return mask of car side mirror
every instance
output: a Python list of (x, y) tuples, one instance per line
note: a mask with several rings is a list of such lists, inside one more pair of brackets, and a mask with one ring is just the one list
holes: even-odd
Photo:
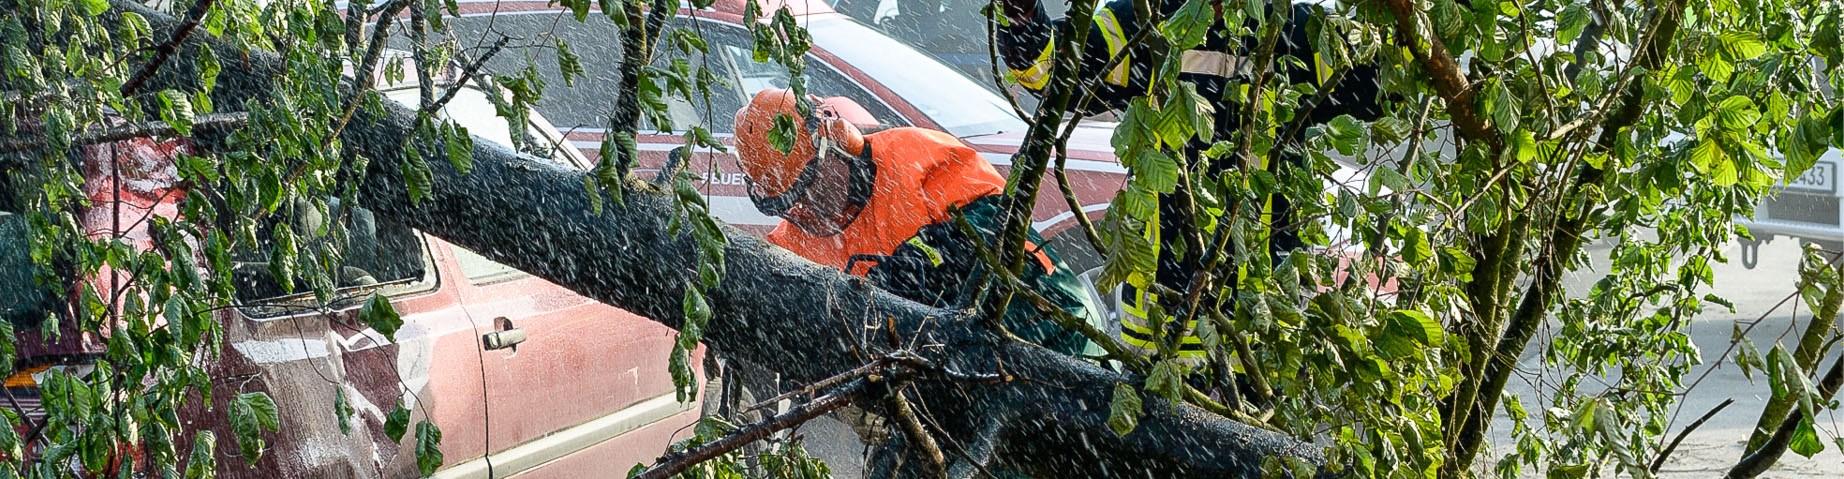
[(868, 131), (882, 128), (884, 125), (864, 107), (850, 98), (839, 96), (825, 98), (820, 100), (820, 106), (829, 108), (841, 118), (862, 130)]

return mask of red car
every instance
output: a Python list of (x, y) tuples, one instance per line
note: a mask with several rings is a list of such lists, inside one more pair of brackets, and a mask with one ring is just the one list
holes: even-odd
[[(218, 363), (210, 367), (218, 410), (205, 410), (201, 400), (190, 403), (181, 420), (191, 425), (177, 444), (186, 452), (198, 427), (216, 431), (221, 477), (418, 477), (414, 433), (394, 442), (382, 431), (386, 416), (400, 401), (412, 410), (411, 425), (426, 418), (441, 428), (444, 465), (435, 477), (568, 477), (586, 471), (623, 471), (656, 458), (671, 441), (685, 438), (701, 413), (698, 402), (678, 403), (666, 362), (677, 333), (655, 322), (588, 298), (354, 207), (349, 229), (351, 240), (332, 313), (317, 312), (312, 294), (282, 294), (258, 254), (234, 268), (240, 307), (215, 312), (226, 341)], [(177, 216), (177, 174), (171, 158), (179, 144), (134, 140), (85, 149), (86, 191), (94, 204), (79, 221), (91, 234), (109, 236), (118, 211), (126, 240), (149, 249), (144, 214)], [(82, 375), (105, 349), (101, 341), (88, 335), (64, 334), (49, 344), (36, 335), (45, 313), (35, 297), (21, 214), (0, 211), (0, 308), (19, 330), (19, 372), (5, 382), (16, 412), (29, 419), (42, 419), (37, 385), (51, 367)], [(252, 465), (239, 458), (223, 408), (224, 398), (260, 390), (281, 406), (281, 432), (264, 431), (268, 450)], [(482, 91), (464, 89), (443, 111), (480, 136), (507, 143), (506, 122), (497, 118)], [(375, 293), (388, 297), (405, 322), (391, 343), (356, 318), (361, 302)], [(334, 407), (336, 395), (343, 395), (352, 409), (350, 433), (342, 433)], [(534, 137), (559, 142), (563, 137), (536, 114), (529, 128)], [(571, 149), (560, 149), (554, 160), (580, 169), (586, 162)], [(387, 91), (394, 100), (415, 103), (415, 88)], [(121, 164), (121, 184), (110, 184), (109, 164)], [(691, 363), (702, 364), (702, 347)], [(113, 162), (105, 151), (120, 149)], [(294, 221), (312, 223), (311, 214)]]

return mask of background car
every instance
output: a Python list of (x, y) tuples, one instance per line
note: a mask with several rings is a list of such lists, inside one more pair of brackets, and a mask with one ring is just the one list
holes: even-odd
[(1812, 167), (1797, 178), (1789, 178), (1758, 205), (1753, 218), (1737, 218), (1737, 224), (1747, 227), (1754, 239), (1742, 239), (1741, 259), (1745, 267), (1753, 268), (1759, 262), (1759, 246), (1780, 236), (1792, 237), (1802, 243), (1813, 243), (1832, 251), (1844, 251), (1844, 189), (1839, 188), (1839, 167), (1844, 164), (1844, 151), (1833, 147), (1823, 154)]
[[(915, 126), (950, 132), (1006, 174), (1028, 126), (1004, 98), (936, 59), (836, 11), (819, 0), (785, 2), (814, 39), (805, 70), (807, 90), (815, 95), (847, 98), (865, 108), (882, 127)], [(541, 2), (461, 3), (462, 17), (448, 22), (464, 45), (493, 42), (500, 34), (530, 39), (549, 35), (572, 44), (587, 75), (566, 86), (550, 46), (508, 47), (486, 64), (489, 71), (512, 72), (533, 62), (548, 86), (535, 108), (556, 124), (585, 157), (596, 160), (619, 89), (619, 26), (597, 14), (578, 24), (566, 9)], [(689, 56), (688, 62), (709, 68), (724, 81), (713, 86), (710, 105), (672, 101), (668, 110), (676, 129), (662, 131), (654, 125), (643, 124), (637, 140), (641, 156), (637, 169), (648, 173), (664, 166), (669, 151), (684, 145), (683, 131), (693, 125), (705, 125), (721, 143), (730, 144), (734, 113), (759, 89), (789, 85), (785, 67), (753, 62), (753, 36), (742, 23), (743, 0), (719, 0), (713, 7), (697, 10), (685, 9), (667, 24), (667, 30), (696, 29), (708, 42), (710, 54)], [(1113, 122), (1085, 122), (1071, 135), (1067, 172), (1083, 213), (1099, 220), (1112, 197), (1125, 185), (1126, 171), (1112, 155)], [(724, 222), (761, 235), (781, 220), (757, 212), (747, 195), (739, 166), (732, 155), (701, 150), (687, 168), (699, 177), (698, 188), (707, 194), (712, 213)], [(1033, 210), (1033, 222), (1071, 267), (1091, 279), (1103, 262), (1074, 227), (1079, 223), (1050, 175), (1046, 175), (1045, 190)]]
[[(233, 256), (238, 306), (213, 313), (223, 327), (225, 348), (212, 371), (217, 408), (192, 400), (181, 413), (189, 427), (179, 444), (189, 444), (199, 429), (216, 431), (220, 448), (235, 448), (221, 401), (240, 393), (265, 391), (280, 407), (282, 430), (263, 432), (269, 449), (249, 468), (236, 458), (222, 458), (218, 477), (418, 477), (413, 434), (394, 442), (382, 431), (386, 416), (400, 401), (412, 411), (411, 423), (427, 419), (440, 427), (445, 465), (434, 477), (572, 476), (585, 471), (624, 471), (638, 463), (650, 463), (699, 419), (700, 403), (678, 403), (667, 365), (676, 332), (651, 320), (588, 298), (348, 204), (350, 237), (336, 300), (323, 310), (309, 293), (284, 294), (259, 255)], [(48, 342), (37, 335), (50, 299), (35, 294), (22, 215), (0, 211), (0, 307), (19, 332), (19, 374), (7, 380), (6, 390), (16, 402), (5, 404), (26, 418), (42, 418), (37, 383), (51, 367), (81, 375), (105, 351), (102, 343), (89, 335), (65, 333)], [(123, 168), (121, 185), (109, 183), (111, 175), (91, 175), (86, 188), (94, 204), (80, 221), (93, 234), (113, 234), (111, 210), (119, 211), (122, 225), (137, 225), (145, 213), (174, 216), (177, 181), (171, 158), (176, 144), (137, 139), (119, 143), (143, 168)], [(509, 144), (507, 123), (495, 116), (484, 92), (470, 87), (459, 92), (442, 113), (481, 137)], [(361, 304), (374, 294), (385, 295), (405, 322), (391, 343), (356, 317)], [(528, 130), (537, 139), (564, 141), (545, 119), (533, 114)], [(334, 406), (337, 395), (351, 405), (350, 433), (342, 433)], [(579, 169), (587, 160), (565, 147), (548, 160)], [(388, 98), (413, 105), (419, 95), (414, 87), (386, 90)], [(107, 168), (108, 156), (86, 154), (87, 168)], [(147, 249), (145, 225), (123, 233)], [(319, 216), (305, 214), (293, 220), (309, 227)], [(693, 365), (702, 365), (703, 348), (693, 351)]]

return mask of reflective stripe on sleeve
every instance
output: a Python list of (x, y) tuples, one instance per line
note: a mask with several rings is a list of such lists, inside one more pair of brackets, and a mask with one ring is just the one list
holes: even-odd
[(1228, 78), (1242, 75), (1250, 70), (1250, 61), (1244, 58), (1221, 52), (1202, 50), (1187, 50), (1181, 53), (1180, 72), (1185, 73), (1210, 75)]
[(1012, 69), (1011, 71), (1018, 82), (1027, 89), (1036, 90), (1041, 90), (1047, 85), (1051, 64), (1051, 58), (1053, 51), (1054, 35), (1046, 42), (1040, 53), (1028, 68), (1022, 69)]
[(1122, 57), (1115, 67), (1107, 73), (1103, 80), (1117, 86), (1124, 86), (1128, 85), (1131, 60), (1129, 53), (1125, 51), (1126, 38), (1120, 22), (1114, 13), (1106, 7), (1100, 9), (1094, 17), (1097, 25), (1101, 31), (1109, 51), (1110, 59), (1117, 56)]

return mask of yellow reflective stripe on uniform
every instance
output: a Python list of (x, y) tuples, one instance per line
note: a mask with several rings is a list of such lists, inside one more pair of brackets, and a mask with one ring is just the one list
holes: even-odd
[(1315, 77), (1317, 85), (1323, 87), (1329, 80), (1332, 72), (1330, 67), (1325, 61), (1321, 52), (1314, 52), (1313, 56)]
[(1011, 70), (1015, 78), (1022, 86), (1032, 90), (1041, 90), (1046, 86), (1049, 79), (1049, 72), (1051, 68), (1051, 58), (1053, 51), (1054, 35), (1046, 42), (1041, 52), (1028, 68)]
[[(1261, 224), (1272, 227), (1273, 197), (1273, 193), (1264, 195), (1262, 208), (1260, 218)], [(1258, 163), (1257, 168), (1263, 171), (1268, 169), (1268, 155), (1256, 155), (1258, 159)], [(1268, 242), (1272, 242), (1271, 232)], [(1245, 185), (1247, 180), (1245, 175)]]
[[(1142, 273), (1130, 273), (1126, 281), (1132, 294), (1130, 298), (1121, 300), (1121, 332), (1119, 336), (1123, 342), (1149, 355), (1158, 350), (1158, 344), (1153, 341), (1154, 335), (1149, 324), (1149, 311), (1159, 296), (1149, 291), (1153, 279)], [(1178, 357), (1188, 359), (1203, 358), (1205, 354), (1201, 339), (1193, 333), (1185, 336), (1179, 343)], [(1143, 237), (1149, 241), (1153, 256), (1157, 257), (1161, 250), (1160, 237), (1160, 214), (1156, 209), (1143, 231)], [(1196, 319), (1187, 324), (1187, 331), (1196, 331)]]
[(933, 266), (939, 266), (943, 264), (943, 257), (936, 249), (922, 241), (920, 238), (912, 237), (905, 243), (915, 247), (926, 256)]
[(1128, 86), (1131, 59), (1128, 52), (1124, 51), (1126, 39), (1123, 29), (1117, 17), (1110, 9), (1102, 7), (1094, 17), (1108, 47), (1110, 59), (1116, 56), (1123, 57), (1117, 64), (1103, 79), (1109, 83), (1119, 86)]

